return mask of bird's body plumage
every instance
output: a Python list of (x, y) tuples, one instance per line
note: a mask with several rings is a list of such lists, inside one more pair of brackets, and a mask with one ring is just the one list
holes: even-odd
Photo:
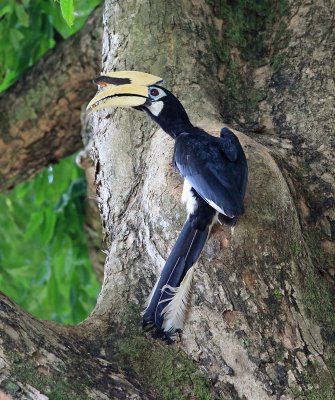
[[(97, 83), (105, 88), (90, 102), (90, 108), (99, 109), (109, 105), (113, 107), (119, 106), (132, 107), (145, 112), (167, 133), (175, 140), (173, 163), (175, 168), (184, 179), (183, 200), (186, 204), (188, 216), (179, 236), (147, 301), (143, 316), (143, 327), (150, 330), (171, 341), (176, 331), (182, 329), (195, 264), (199, 257), (213, 225), (220, 214), (224, 222), (234, 225), (238, 216), (244, 213), (244, 197), (246, 190), (248, 171), (246, 158), (242, 147), (234, 133), (227, 128), (222, 129), (219, 137), (212, 136), (203, 130), (192, 125), (186, 112), (179, 100), (168, 90), (156, 84), (161, 78), (137, 72), (132, 74), (128, 71), (124, 73), (109, 73), (107, 77), (99, 77)], [(123, 90), (115, 87), (121, 79), (125, 80)], [(141, 79), (146, 82), (141, 88)], [(142, 89), (147, 86), (147, 92)]]
[[(190, 281), (194, 271), (194, 265), (198, 259), (209, 235), (212, 226), (216, 221), (218, 214), (223, 214), (227, 219), (235, 222), (236, 217), (244, 213), (243, 201), (246, 188), (247, 176), (247, 164), (243, 150), (236, 136), (227, 128), (222, 129), (220, 138), (212, 136), (201, 129), (194, 127), (187, 127), (176, 135), (173, 157), (173, 163), (176, 169), (185, 180), (186, 192), (183, 197), (187, 205), (188, 217), (174, 247), (167, 260), (154, 291), (155, 292), (143, 314), (143, 322), (144, 328), (153, 329), (159, 335), (170, 341), (176, 331), (181, 329), (183, 320), (185, 316), (185, 304), (188, 298)], [(178, 296), (180, 291), (184, 296)], [(176, 317), (172, 317), (175, 313)]]
[[(192, 133), (184, 132), (178, 135), (175, 142), (174, 155), (174, 164), (179, 172), (206, 202), (212, 206), (219, 212), (231, 218), (243, 214), (244, 210), (243, 203), (243, 197), (239, 187), (239, 183), (236, 177), (237, 172), (235, 167), (242, 161), (236, 147), (234, 148), (236, 155), (236, 159), (232, 160), (227, 155), (225, 151), (226, 142), (220, 138), (213, 137), (200, 129), (195, 129)], [(237, 155), (239, 155), (239, 159), (237, 161)]]

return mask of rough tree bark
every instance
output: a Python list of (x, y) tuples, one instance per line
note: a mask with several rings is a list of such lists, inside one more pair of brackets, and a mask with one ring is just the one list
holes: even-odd
[[(246, 134), (238, 133), (247, 153), (250, 169), (250, 178), (246, 201), (246, 215), (240, 219), (233, 234), (226, 226), (216, 226), (197, 267), (189, 313), (178, 351), (143, 336), (139, 328), (139, 312), (182, 225), (186, 213), (179, 203), (182, 181), (171, 168), (172, 140), (140, 113), (130, 110), (102, 111), (93, 117), (92, 156), (95, 162), (98, 200), (109, 251), (106, 262), (103, 287), (92, 316), (77, 327), (63, 327), (34, 320), (2, 297), (3, 384), (8, 393), (10, 385), (30, 385), (45, 393), (62, 388), (65, 397), (70, 392), (80, 398), (102, 398), (132, 395), (143, 399), (153, 389), (153, 398), (166, 398), (289, 399), (297, 398), (330, 399), (334, 397), (334, 333), (333, 298), (334, 252), (334, 190), (331, 112), (331, 69), (333, 46), (331, 10), (335, 7), (332, 1), (313, 2), (265, 3), (266, 13), (277, 13), (276, 5), (290, 6), (264, 27), (264, 51), (258, 64), (225, 35), (227, 23), (217, 2), (191, 1), (152, 2), (130, 0), (126, 2), (108, 0), (104, 14), (103, 69), (137, 69), (163, 76), (167, 85), (183, 102), (193, 121), (215, 135), (226, 121)], [(128, 372), (129, 393), (126, 388), (126, 377), (121, 379), (122, 392), (115, 393), (118, 369), (113, 370), (115, 361)], [(30, 356), (25, 375), (19, 372), (22, 359)], [(204, 371), (209, 381), (198, 375), (196, 365)], [(132, 377), (134, 371), (141, 386), (141, 392)], [(225, 50), (218, 46), (220, 40), (225, 42)], [(40, 380), (31, 380), (32, 370)], [(230, 2), (226, 7), (238, 7)]]

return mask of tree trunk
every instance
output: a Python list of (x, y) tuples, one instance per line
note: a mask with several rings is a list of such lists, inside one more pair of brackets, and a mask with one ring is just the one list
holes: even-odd
[[(266, 2), (262, 10), (250, 9), (245, 16), (239, 2), (220, 2), (134, 1), (121, 2), (108, 0), (104, 11), (103, 69), (137, 69), (165, 77), (165, 83), (182, 101), (193, 122), (215, 135), (226, 122), (245, 133), (238, 133), (248, 158), (250, 176), (246, 199), (246, 215), (240, 218), (234, 231), (223, 225), (215, 227), (197, 266), (188, 316), (180, 342), (172, 348), (143, 336), (139, 329), (140, 311), (171, 248), (185, 219), (185, 212), (179, 201), (182, 182), (171, 166), (173, 141), (141, 113), (131, 110), (102, 111), (90, 117), (93, 126), (92, 155), (95, 163), (97, 192), (108, 248), (103, 286), (97, 304), (90, 318), (77, 327), (67, 328), (35, 321), (2, 298), (5, 333), (3, 352), (6, 388), (15, 381), (32, 386), (50, 395), (46, 386), (34, 381), (26, 373), (25, 378), (18, 374), (12, 349), (22, 358), (30, 356), (29, 368), (42, 376), (60, 377), (73, 388), (73, 381), (84, 399), (97, 393), (96, 398), (117, 397), (115, 376), (109, 376), (102, 366), (116, 363), (128, 372), (129, 390), (134, 396), (173, 399), (183, 398), (272, 399), (331, 399), (334, 395), (334, 317), (333, 312), (334, 238), (333, 175), (334, 153), (331, 149), (331, 69), (333, 40), (331, 14), (333, 2)], [(39, 344), (49, 352), (44, 370), (32, 356)], [(10, 346), (15, 338), (25, 337), (29, 325), (29, 338), (24, 345)], [(131, 377), (134, 372), (140, 384), (142, 393)], [(19, 316), (20, 326), (8, 315)], [(109, 382), (98, 389), (97, 381)], [(196, 371), (199, 365), (205, 376)], [(119, 387), (126, 388), (125, 378)], [(246, 26), (257, 27), (247, 31)]]

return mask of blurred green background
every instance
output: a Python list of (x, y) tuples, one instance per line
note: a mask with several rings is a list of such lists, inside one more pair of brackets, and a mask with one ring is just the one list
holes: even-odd
[[(0, 290), (37, 317), (67, 323), (77, 323), (84, 319), (94, 306), (100, 285), (97, 281), (89, 259), (84, 230), (84, 204), (86, 185), (82, 170), (77, 167), (72, 156), (36, 175), (34, 180), (18, 185), (10, 194), (0, 194)], [(89, 15), (102, 0), (0, 0), (0, 91), (4, 91), (20, 77), (24, 71), (38, 61), (46, 51), (81, 28)]]

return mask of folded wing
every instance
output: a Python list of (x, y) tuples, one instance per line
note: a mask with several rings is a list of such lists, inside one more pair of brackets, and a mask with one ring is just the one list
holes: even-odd
[(219, 212), (231, 218), (240, 215), (244, 213), (243, 199), (245, 194), (247, 175), (247, 166), (243, 150), (236, 137), (231, 131), (227, 130), (221, 138), (215, 138), (205, 134), (201, 136), (186, 133), (179, 136), (176, 141), (174, 160), (176, 166), (180, 173), (206, 202)]

